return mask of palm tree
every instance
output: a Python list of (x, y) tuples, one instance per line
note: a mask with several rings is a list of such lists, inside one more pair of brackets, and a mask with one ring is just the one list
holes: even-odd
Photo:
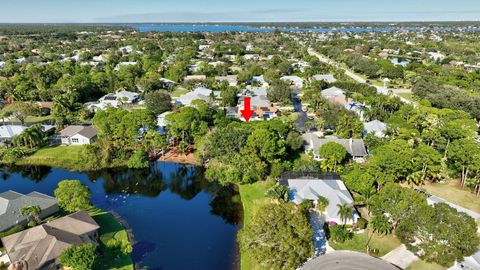
[(369, 249), (369, 244), (372, 237), (374, 233), (376, 233), (382, 235), (386, 235), (390, 233), (391, 231), (391, 226), (388, 219), (385, 215), (381, 214), (382, 215), (377, 215), (372, 218), (369, 225), (372, 231), (371, 235), (370, 235), (366, 244), (367, 249)]
[(353, 212), (353, 210), (348, 203), (344, 203), (342, 204), (337, 204), (338, 210), (337, 214), (338, 214), (343, 222), (343, 226), (345, 226), (348, 219), (350, 219)]

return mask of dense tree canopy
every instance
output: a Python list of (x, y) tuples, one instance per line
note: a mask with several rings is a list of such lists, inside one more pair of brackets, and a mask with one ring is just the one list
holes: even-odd
[(280, 269), (295, 269), (313, 255), (314, 249), (313, 244), (311, 239), (313, 234), (307, 218), (301, 211), (297, 210), (293, 204), (271, 204), (261, 207), (254, 215), (250, 224), (246, 226), (239, 232), (238, 239), (242, 250), (249, 250), (255, 262), (265, 268)]

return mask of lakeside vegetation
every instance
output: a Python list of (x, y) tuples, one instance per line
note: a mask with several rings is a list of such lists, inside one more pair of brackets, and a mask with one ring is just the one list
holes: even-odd
[[(47, 120), (54, 121), (58, 131), (71, 124), (92, 124), (99, 132), (95, 142), (86, 146), (48, 146), (51, 135), (33, 126), (0, 149), (0, 158), (6, 163), (53, 166), (77, 171), (94, 170), (111, 167), (149, 168), (149, 161), (166, 152), (195, 155), (199, 164), (204, 165), (206, 178), (221, 185), (239, 185), (244, 211), (244, 226), (239, 235), (242, 269), (259, 269), (273, 265), (277, 268), (293, 269), (313, 254), (307, 223), (311, 201), (297, 206), (284, 200), (287, 191), (281, 187), (271, 192), (274, 198), (266, 197), (267, 191), (277, 187), (280, 176), (285, 172), (338, 174), (353, 194), (355, 205), (366, 209), (364, 227), (377, 232), (366, 245), (362, 240), (366, 235), (351, 233), (358, 228), (334, 225), (329, 239), (336, 248), (363, 251), (372, 248), (384, 254), (402, 243), (423, 259), (446, 267), (475, 251), (480, 240), (470, 217), (445, 204), (427, 205), (425, 196), (411, 188), (425, 186), (425, 190), (476, 211), (480, 192), (480, 151), (477, 122), (480, 118), (478, 92), (479, 71), (468, 71), (454, 62), (474, 63), (480, 59), (475, 52), (480, 46), (476, 37), (467, 31), (461, 36), (472, 43), (464, 49), (450, 33), (426, 30), (421, 32), (427, 37), (419, 38), (407, 30), (396, 36), (386, 33), (334, 33), (322, 39), (310, 33), (234, 33), (230, 35), (209, 33), (138, 33), (127, 28), (125, 33), (116, 29), (111, 34), (100, 28), (89, 34), (59, 31), (59, 36), (18, 36), (16, 40), (0, 40), (0, 60), (6, 63), (0, 70), (0, 98), (7, 101), (1, 110), (2, 116), (21, 122)], [(280, 111), (274, 120), (245, 123), (227, 114), (227, 110), (238, 105), (238, 98), (245, 89), (266, 84), (267, 99), (278, 105), (292, 104), (292, 92), (299, 92), (308, 121), (303, 123), (287, 110)], [(316, 149), (323, 158), (320, 162), (302, 150), (304, 142), (301, 134), (313, 130), (321, 137), (332, 135), (342, 139), (363, 139), (370, 153), (360, 165), (354, 162), (341, 144), (331, 143)], [(129, 90), (145, 101), (141, 104), (127, 104), (94, 111), (87, 106), (106, 94)], [(172, 100), (196, 87), (207, 87), (218, 93), (182, 107)], [(412, 87), (412, 93), (399, 93), (400, 97), (415, 101), (415, 105), (404, 104), (397, 96), (379, 93), (377, 86), (383, 86), (385, 78), (389, 80), (388, 87)], [(347, 104), (340, 105), (326, 99), (321, 92), (334, 86), (342, 90)], [(373, 119), (387, 124), (383, 137), (365, 133), (365, 124)], [(318, 50), (341, 65), (327, 65), (308, 53), (309, 47)], [(269, 219), (284, 230), (286, 241), (261, 222)], [(357, 83), (343, 73), (342, 67), (351, 70), (371, 83)], [(216, 76), (237, 75), (237, 87), (217, 81)], [(37, 104), (41, 101), (53, 102), (50, 114), (42, 117)], [(104, 245), (122, 242), (125, 236), (121, 233), (105, 236)], [(276, 247), (266, 248), (253, 241), (256, 235), (266, 233), (265, 246), (281, 245), (282, 253)], [(303, 81), (300, 88), (279, 79), (285, 76), (297, 76)], [(337, 82), (316, 81), (312, 77), (318, 74), (333, 74)], [(171, 111), (165, 118), (164, 133), (157, 132), (157, 116)], [(410, 59), (406, 66), (396, 65), (388, 58), (393, 55)], [(191, 82), (183, 78), (188, 75), (204, 75), (207, 79)], [(434, 226), (440, 221), (455, 227), (447, 232)], [(431, 54), (439, 51), (449, 52), (445, 59), (432, 59)], [(432, 35), (438, 35), (447, 41), (440, 45), (431, 44)], [(462, 189), (438, 183), (457, 180)], [(165, 78), (174, 82), (174, 86), (166, 86), (160, 81)], [(352, 109), (349, 102), (357, 103), (359, 110)], [(264, 83), (252, 80), (262, 75)], [(120, 258), (119, 267), (129, 262)], [(348, 213), (354, 206), (342, 206)]]
[[(266, 192), (270, 184), (263, 182), (256, 182), (258, 183), (241, 185), (239, 187), (239, 191), (243, 208), (243, 221), (242, 226), (248, 226), (254, 213), (258, 211), (261, 206), (266, 204), (269, 200), (265, 195)], [(258, 270), (262, 269), (259, 265), (255, 263), (251, 257), (249, 249), (240, 250), (241, 254), (241, 261), (240, 265), (242, 270), (254, 269)]]

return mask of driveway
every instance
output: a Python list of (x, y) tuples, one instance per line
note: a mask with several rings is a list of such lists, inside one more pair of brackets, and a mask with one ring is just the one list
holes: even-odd
[(407, 250), (406, 246), (402, 244), (402, 245), (383, 256), (382, 259), (391, 263), (392, 264), (397, 266), (403, 269), (406, 269), (410, 264), (419, 259), (418, 257), (411, 252)]
[(306, 123), (310, 121), (308, 118), (307, 114), (303, 111), (302, 107), (303, 107), (300, 99), (298, 96), (298, 91), (293, 91), (292, 94), (292, 101), (295, 113), (298, 115), (295, 125), (297, 129), (298, 130), (302, 132), (306, 132), (310, 130), (310, 128), (306, 126)]
[[(309, 54), (318, 58), (323, 63), (331, 65), (344, 71), (345, 75), (346, 75), (354, 80), (359, 83), (366, 84), (367, 84), (367, 81), (361, 77), (357, 75), (351, 71), (343, 67), (337, 63), (333, 61), (326, 58), (320, 54), (314, 51), (313, 49), (309, 48), (308, 51)], [(392, 89), (385, 87), (377, 86), (370, 84), (369, 85), (373, 86), (377, 89), (377, 93), (381, 94), (388, 95), (390, 90), (392, 92), (393, 96), (399, 97), (401, 101), (407, 104), (411, 104), (412, 102), (398, 95), (398, 94), (403, 93), (408, 93), (411, 91), (407, 89)]]
[(324, 219), (321, 214), (321, 213), (315, 210), (310, 210), (310, 223), (312, 227), (313, 231), (313, 237), (314, 245), (316, 249), (314, 257), (328, 253), (329, 253), (335, 250), (328, 245), (324, 229)]

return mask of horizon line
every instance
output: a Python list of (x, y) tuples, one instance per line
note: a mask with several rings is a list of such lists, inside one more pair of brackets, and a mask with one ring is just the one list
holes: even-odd
[(322, 23), (329, 24), (338, 23), (336, 24), (349, 23), (460, 23), (458, 22), (467, 23), (480, 23), (480, 19), (475, 20), (370, 20), (350, 20), (334, 21), (336, 20), (328, 21), (319, 21), (315, 20), (309, 21), (191, 21), (163, 22), (159, 21), (143, 22), (76, 22), (7, 22), (0, 22), (0, 25), (13, 24), (28, 24), (32, 25), (39, 24), (75, 24), (79, 25), (84, 24), (95, 24), (99, 25), (118, 24), (244, 24), (248, 23), (255, 24), (266, 24), (270, 23), (275, 24), (284, 24), (288, 23), (297, 24), (305, 23), (307, 24)]

